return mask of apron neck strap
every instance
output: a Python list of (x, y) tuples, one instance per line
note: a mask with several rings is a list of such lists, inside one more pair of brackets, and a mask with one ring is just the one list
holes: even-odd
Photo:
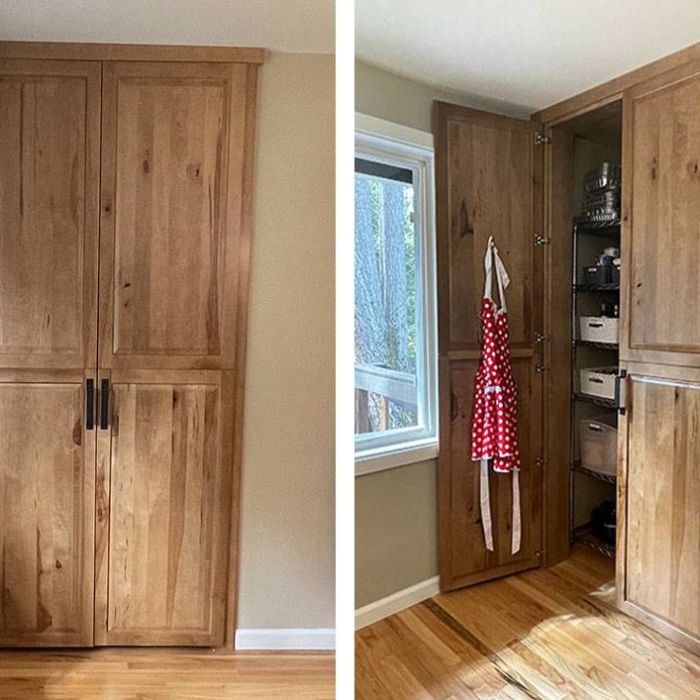
[(493, 269), (495, 265), (499, 297), (501, 306), (500, 310), (504, 312), (506, 311), (505, 289), (510, 285), (510, 279), (504, 265), (500, 257), (492, 236), (490, 236), (487, 244), (487, 248), (484, 261), (485, 273), (485, 280), (484, 297), (496, 301), (492, 299), (493, 275)]

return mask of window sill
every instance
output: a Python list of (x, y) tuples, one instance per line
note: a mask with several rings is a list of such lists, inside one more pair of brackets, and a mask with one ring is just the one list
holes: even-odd
[(437, 458), (438, 454), (438, 446), (437, 439), (415, 441), (398, 446), (384, 447), (357, 453), (355, 457), (355, 473), (356, 477), (387, 470), (419, 462)]

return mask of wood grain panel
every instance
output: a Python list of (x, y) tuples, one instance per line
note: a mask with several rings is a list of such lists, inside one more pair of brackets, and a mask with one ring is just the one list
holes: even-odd
[(103, 161), (101, 269), (101, 363), (102, 367), (213, 367), (232, 367), (235, 361), (240, 253), (236, 242), (242, 226), (243, 178), (245, 159), (247, 69), (245, 65), (106, 63), (103, 114)]
[(0, 367), (94, 367), (96, 346), (97, 198), (98, 194), (100, 66), (92, 64), (1, 60), (0, 65), (0, 160), (3, 166), (0, 186)]
[(627, 423), (626, 475), (623, 482), (626, 489), (621, 505), (626, 505), (626, 567), (622, 601), (642, 609), (662, 620), (695, 643), (695, 650), (700, 649), (700, 483), (700, 384), (677, 381), (632, 374), (630, 381), (631, 407)]
[(83, 410), (84, 400), (82, 373), (69, 382), (51, 383), (44, 381), (17, 383), (3, 381), (0, 385), (0, 612), (0, 646), (64, 646), (92, 644), (93, 575), (93, 522), (95, 432), (85, 430)]
[(700, 261), (700, 123), (697, 106), (700, 101), (700, 70), (660, 89), (641, 89), (627, 98), (626, 106), (629, 116), (626, 125), (629, 131), (624, 175), (630, 179), (631, 229), (627, 234), (631, 244), (629, 263), (629, 306), (628, 345), (623, 351), (627, 359), (687, 364), (682, 358), (674, 357), (674, 353), (692, 354), (691, 364), (700, 364), (700, 305), (684, 301), (699, 297), (700, 287), (697, 271)]
[[(113, 374), (110, 440), (100, 440), (100, 472), (98, 476), (98, 565), (101, 570), (107, 565), (108, 577), (98, 573), (97, 644), (126, 644), (217, 645), (223, 641), (225, 605), (230, 476), (222, 471), (222, 431), (231, 431), (232, 425), (221, 426), (221, 389), (219, 373), (209, 373), (206, 383), (199, 377), (189, 378), (183, 371), (178, 378), (136, 375), (128, 378)], [(102, 451), (108, 447), (111, 459), (107, 460)], [(106, 526), (110, 536), (103, 537)]]
[(536, 226), (542, 209), (536, 189), (541, 183), (542, 152), (533, 150), (535, 124), (436, 102), (434, 118), (436, 139), (438, 255), (439, 341), (440, 353), (479, 348), (479, 317), (483, 292), (483, 260), (489, 235), (494, 237), (511, 279), (507, 295), (513, 348), (531, 347), (534, 330), (533, 305), (534, 234), (543, 232)]
[(446, 555), (441, 570), (441, 585), (444, 590), (452, 588), (539, 565), (542, 533), (542, 468), (535, 463), (541, 452), (541, 423), (542, 377), (533, 370), (531, 357), (513, 360), (513, 372), (519, 395), (518, 427), (520, 439), (522, 468), (520, 477), (523, 532), (521, 550), (515, 556), (510, 553), (512, 525), (512, 479), (510, 475), (490, 473), (491, 502), (495, 552), (490, 552), (485, 548), (479, 505), (479, 465), (471, 460), (471, 426), (473, 383), (478, 361), (452, 362), (449, 379), (452, 396), (449, 420), (449, 443), (443, 445), (441, 452), (449, 452), (449, 460), (441, 459), (440, 508), (449, 513), (449, 519), (441, 534)]

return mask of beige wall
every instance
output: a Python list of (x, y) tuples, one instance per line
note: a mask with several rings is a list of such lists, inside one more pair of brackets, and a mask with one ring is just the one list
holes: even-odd
[(478, 96), (463, 94), (433, 86), (422, 84), (393, 74), (358, 60), (355, 64), (355, 107), (356, 111), (425, 131), (431, 131), (431, 110), (433, 101), (438, 100), (504, 114), (515, 117), (528, 118), (531, 110)]
[[(362, 606), (437, 575), (437, 528), (436, 461), (432, 460), (356, 478), (356, 607)], [(527, 111), (519, 107), (461, 94), (414, 82), (358, 61), (355, 65), (356, 84), (355, 111), (426, 131), (431, 131), (431, 108), (433, 100), (441, 100), (524, 118), (528, 116)]]
[(238, 616), (238, 628), (334, 628), (334, 56), (272, 53), (262, 68), (255, 184), (253, 257), (243, 456), (240, 581)]

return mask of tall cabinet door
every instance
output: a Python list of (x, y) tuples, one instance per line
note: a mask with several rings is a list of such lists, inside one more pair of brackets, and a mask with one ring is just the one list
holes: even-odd
[(244, 184), (250, 157), (254, 69), (231, 64), (105, 63), (103, 96), (100, 299), (100, 383), (111, 381), (108, 423), (98, 436), (97, 580), (96, 637), (97, 644), (221, 645), (231, 629), (233, 579), (228, 586), (229, 541), (237, 535), (231, 528), (231, 495), (239, 483), (233, 461), (234, 406), (240, 408), (240, 395), (235, 394), (234, 370), (242, 364), (244, 314), (238, 313), (247, 284)]
[(230, 427), (233, 402), (228, 372), (210, 371), (115, 371), (111, 373), (111, 400), (109, 429), (99, 433), (98, 529), (96, 599), (96, 643), (114, 645), (221, 645), (224, 633), (227, 590), (227, 552), (232, 474), (230, 470), (233, 432)]
[[(538, 566), (542, 537), (542, 477), (539, 463), (542, 453), (542, 404), (541, 345), (535, 343), (535, 334), (542, 331), (542, 286), (543, 250), (534, 245), (534, 237), (542, 232), (542, 148), (535, 145), (536, 124), (436, 102), (433, 129), (436, 137), (440, 436), (438, 488), (439, 536), (439, 563), (443, 591)], [(493, 235), (512, 281), (507, 293), (513, 372), (519, 395), (519, 428), (521, 459), (522, 546), (519, 552), (511, 555), (512, 499), (512, 476), (490, 473), (490, 486), (495, 551), (489, 552), (485, 547), (481, 521), (478, 464), (471, 461), (471, 407), (474, 375), (481, 356), (479, 314), (483, 295), (484, 273), (483, 263), (488, 237)]]
[(97, 323), (96, 306), (100, 105), (101, 66), (93, 63), (1, 60), (0, 65), (0, 646), (85, 646), (93, 644), (93, 581), (95, 433), (87, 423), (86, 380), (94, 380)]
[(620, 461), (618, 513), (618, 603), (622, 609), (700, 652), (700, 488), (700, 307), (698, 303), (700, 256), (700, 62), (694, 62), (633, 88), (624, 98), (623, 189), (623, 250), (629, 251), (629, 262), (622, 276), (624, 307), (620, 361), (627, 372), (628, 413), (620, 425)]

